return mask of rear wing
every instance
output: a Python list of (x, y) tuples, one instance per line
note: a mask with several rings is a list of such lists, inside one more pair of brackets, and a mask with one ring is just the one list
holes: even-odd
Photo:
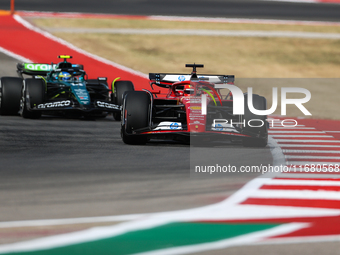
[(214, 83), (233, 83), (235, 79), (234, 75), (213, 75), (201, 74), (196, 78), (192, 79), (192, 74), (181, 74), (161, 73), (149, 73), (149, 78), (152, 83), (158, 85), (167, 84), (165, 83), (171, 84), (175, 82), (183, 81), (198, 80), (202, 80)]
[(48, 72), (49, 72), (54, 69), (56, 65), (47, 64), (31, 63), (18, 63), (17, 66), (17, 72), (20, 74), (35, 75), (39, 75), (46, 76)]
[[(33, 63), (18, 63), (17, 66), (17, 71), (20, 77), (23, 74), (35, 76), (35, 75), (48, 76), (46, 75), (57, 67), (57, 64), (34, 63)], [(76, 64), (72, 64), (72, 68), (77, 68), (82, 70), (83, 69), (83, 65)]]

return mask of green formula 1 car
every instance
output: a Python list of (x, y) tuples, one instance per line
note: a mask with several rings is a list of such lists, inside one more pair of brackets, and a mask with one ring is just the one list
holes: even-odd
[[(106, 77), (99, 77), (96, 79), (88, 79), (82, 65), (66, 62), (73, 57), (66, 55), (57, 56), (64, 60), (57, 64), (18, 63), (17, 70), (19, 77), (2, 77), (0, 80), (0, 115), (14, 115), (19, 114), (25, 118), (39, 118), (42, 114), (79, 116), (90, 117), (105, 117), (107, 113), (112, 112), (116, 120), (120, 120), (122, 96), (127, 91), (133, 91), (134, 87), (131, 81), (118, 81), (114, 82), (113, 91), (109, 88)], [(29, 76), (29, 78), (25, 78), (24, 75)]]

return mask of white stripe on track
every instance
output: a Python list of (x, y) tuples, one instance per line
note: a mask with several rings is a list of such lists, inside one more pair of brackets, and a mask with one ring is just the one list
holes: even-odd
[(20, 61), (25, 62), (32, 62), (32, 61), (24, 57), (14, 53), (1, 47), (0, 48), (0, 52), (4, 53), (4, 54), (9, 56)]
[[(291, 190), (257, 190), (250, 195), (251, 198), (273, 198), (278, 199), (287, 198), (292, 199), (290, 198), (297, 199), (306, 199), (311, 200), (315, 199), (336, 200), (340, 200), (340, 192), (332, 191), (317, 191), (297, 190), (299, 191)], [(292, 206), (300, 206), (296, 203), (292, 203), (291, 207)]]
[[(307, 172), (298, 171), (297, 169), (296, 173), (286, 173), (282, 172), (282, 173), (276, 176), (276, 177), (289, 178), (315, 178), (320, 179), (318, 178), (332, 179), (336, 179), (340, 178), (340, 172), (339, 175), (333, 174), (327, 174), (327, 172), (323, 174)], [(340, 179), (339, 180), (340, 182)], [(340, 195), (340, 192), (339, 193)]]
[(304, 145), (298, 144), (281, 144), (280, 148), (281, 147), (288, 147), (292, 148), (297, 147), (312, 147), (321, 148), (319, 147), (328, 148), (340, 148), (340, 145), (325, 145), (313, 144), (315, 145), (307, 144), (302, 144)]
[(286, 138), (290, 137), (292, 138), (296, 137), (300, 138), (300, 137), (302, 138), (307, 137), (305, 138), (316, 137), (320, 138), (324, 137), (333, 138), (333, 136), (329, 135), (278, 135), (274, 134), (271, 136), (276, 137), (282, 137)]
[[(311, 134), (309, 133), (321, 134), (325, 134), (325, 132), (323, 131), (299, 131), (301, 130), (297, 131), (294, 130), (288, 131), (285, 130), (281, 131), (282, 130), (278, 131), (280, 130), (271, 131), (270, 128), (268, 132), (271, 134), (282, 133), (282, 134), (287, 133), (287, 134), (291, 133), (295, 133), (299, 134), (300, 133), (304, 133)], [(277, 135), (272, 135), (275, 136)]]
[(287, 161), (286, 164), (289, 165), (310, 165), (308, 166), (315, 165), (321, 165), (321, 166), (325, 165), (330, 166), (328, 165), (336, 166), (340, 166), (340, 161), (334, 161), (322, 162), (306, 161)]
[(298, 180), (280, 179), (270, 179), (264, 184), (269, 185), (297, 185), (316, 186), (340, 186), (340, 181), (336, 181), (320, 180), (303, 180), (305, 179)]
[[(301, 139), (280, 139), (274, 138), (278, 143), (283, 142), (288, 142), (305, 143), (315, 143), (313, 142), (318, 143), (340, 143), (340, 140), (311, 140), (305, 139), (307, 140)], [(283, 146), (282, 144), (281, 146)]]
[[(283, 149), (283, 153), (312, 153), (310, 154), (317, 153), (327, 153), (336, 154), (340, 153), (340, 150), (291, 150)], [(313, 156), (312, 154), (311, 156)]]
[[(290, 159), (327, 159), (334, 160), (332, 159), (339, 160), (340, 160), (340, 157), (332, 156), (323, 156), (307, 155), (285, 155), (285, 158)], [(339, 163), (340, 165), (340, 162)]]

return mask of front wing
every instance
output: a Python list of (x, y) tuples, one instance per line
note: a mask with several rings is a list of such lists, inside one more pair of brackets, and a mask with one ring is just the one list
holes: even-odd
[(82, 105), (78, 103), (78, 102), (71, 99), (67, 99), (55, 101), (48, 101), (41, 104), (35, 105), (32, 108), (29, 100), (27, 97), (26, 102), (26, 106), (29, 111), (69, 111), (73, 110), (85, 112), (91, 112), (95, 111), (100, 112), (120, 112), (121, 110), (121, 106), (111, 103), (113, 102), (101, 100), (96, 100), (88, 105)]
[(213, 137), (217, 136), (234, 137), (241, 137), (239, 138), (248, 137), (252, 137), (252, 136), (235, 132), (227, 132), (213, 131), (195, 132), (184, 130), (159, 130), (139, 131), (137, 130), (130, 135), (145, 135), (150, 137), (151, 139), (152, 137), (159, 138), (165, 138), (169, 137), (170, 138), (175, 136), (190, 137)]

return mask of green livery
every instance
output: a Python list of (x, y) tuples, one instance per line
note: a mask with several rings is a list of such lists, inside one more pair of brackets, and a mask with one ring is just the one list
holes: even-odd
[[(120, 115), (121, 106), (112, 102), (111, 91), (108, 86), (106, 77), (100, 77), (96, 79), (88, 79), (86, 72), (83, 69), (83, 65), (70, 63), (65, 61), (73, 57), (66, 55), (62, 55), (58, 57), (64, 60), (58, 64), (36, 63), (18, 63), (17, 68), (18, 78), (10, 77), (5, 77), (1, 78), (4, 93), (0, 94), (0, 102), (8, 102), (8, 106), (3, 103), (0, 106), (0, 114), (12, 113), (15, 114), (18, 112), (25, 118), (39, 118), (42, 114), (55, 115), (66, 115), (90, 117), (99, 117), (106, 116), (108, 112), (119, 113)], [(14, 92), (7, 95), (7, 91)], [(27, 78), (28, 74), (32, 78)]]
[(117, 81), (119, 77), (113, 81), (114, 85), (113, 89), (109, 89), (106, 77), (99, 77), (96, 79), (89, 79), (82, 64), (73, 64), (66, 61), (73, 57), (65, 54), (57, 57), (63, 60), (57, 64), (39, 63), (17, 63), (17, 70), (19, 77), (0, 77), (0, 115), (20, 115), (25, 118), (40, 118), (42, 114), (47, 115), (51, 115), (92, 118), (97, 117), (106, 117), (108, 113), (112, 113), (115, 120), (121, 120), (122, 99), (126, 91), (134, 91), (134, 84), (130, 81)]

